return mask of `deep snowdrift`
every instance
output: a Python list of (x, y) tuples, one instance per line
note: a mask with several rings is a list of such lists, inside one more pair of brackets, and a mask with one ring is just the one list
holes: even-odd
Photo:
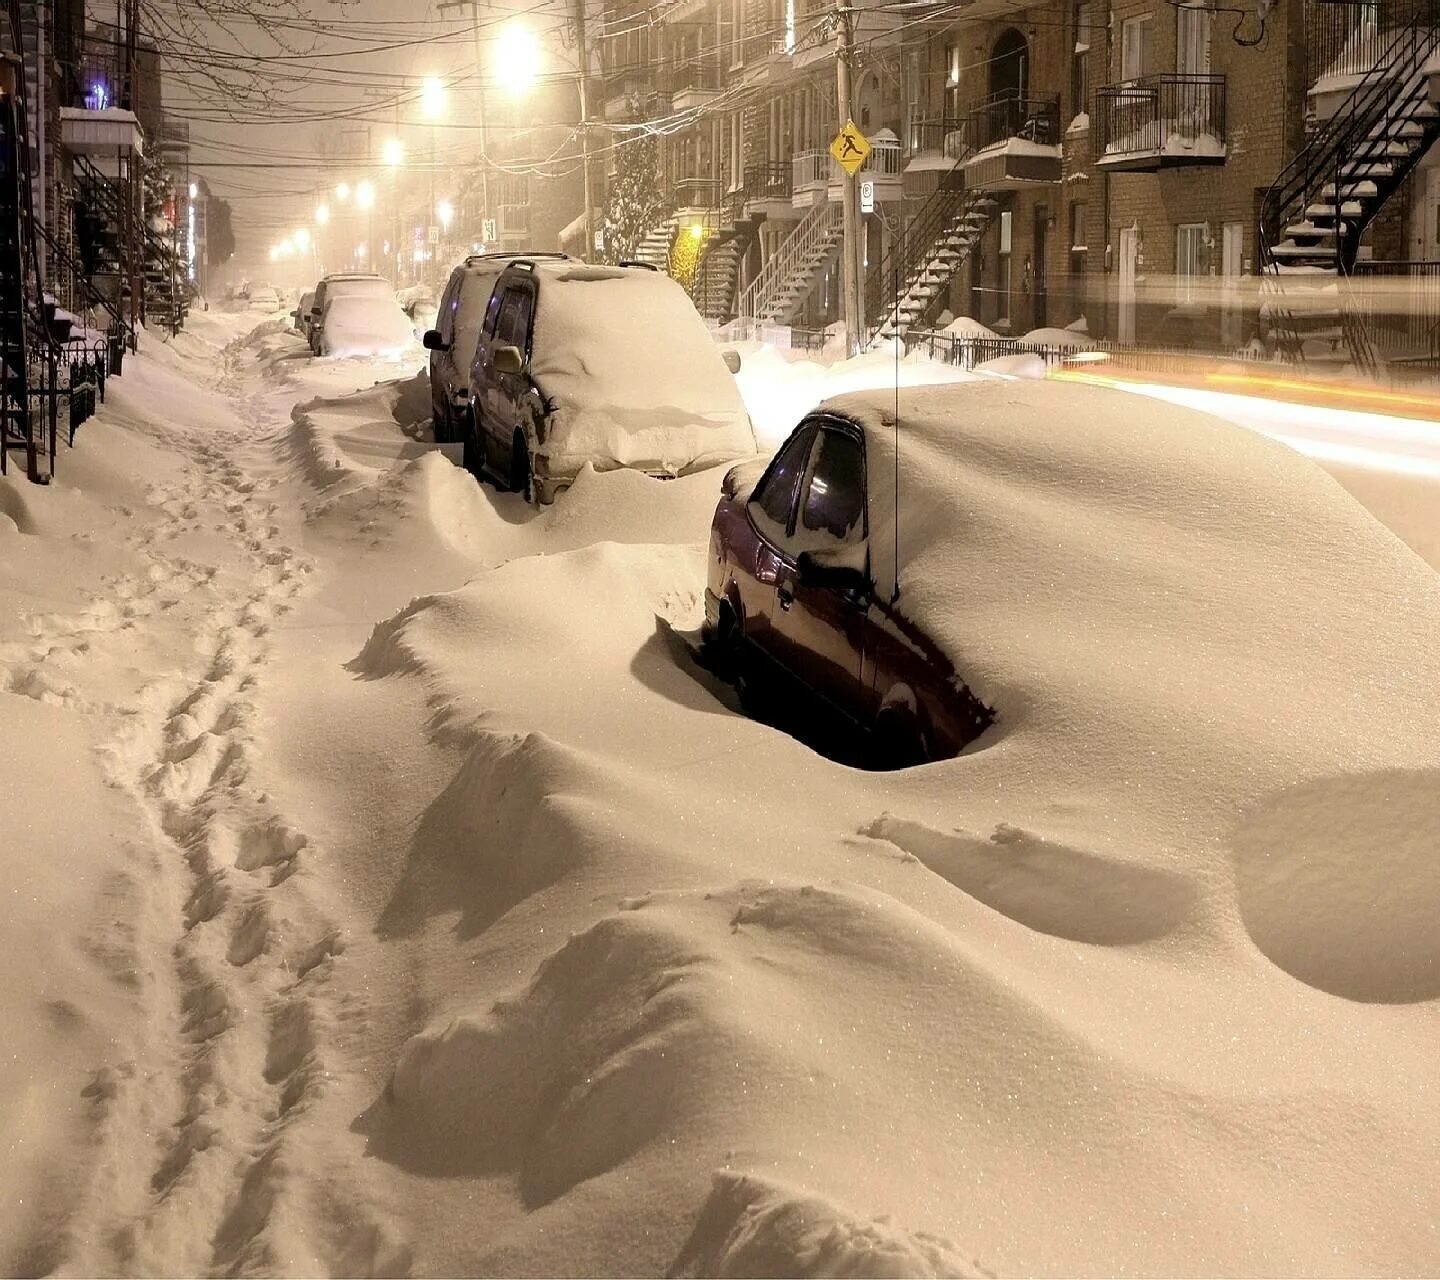
[[(1296, 501), (1221, 524), (1169, 489), (1067, 507), (1048, 478), (996, 451), (976, 537), (1059, 559), (1060, 571), (1011, 582), (1003, 637), (1064, 685), (1067, 700), (1036, 700), (976, 754), (896, 775), (857, 774), (736, 713), (673, 634), (697, 621), (714, 476), (670, 482), (589, 472), (546, 513), (476, 485), (427, 440), (424, 385), (401, 380), (346, 396), (336, 364), (299, 358), (300, 339), (262, 334), (227, 351), (136, 359), (47, 494), (1, 482), (6, 573), (0, 638), (0, 737), (13, 757), (43, 765), (0, 909), (21, 965), (0, 1009), (36, 1055), (7, 1062), (0, 1124), (21, 1141), (0, 1236), (4, 1269), (81, 1272), (818, 1274), (1425, 1272), (1436, 1260), (1433, 929), (1437, 882), (1433, 662), (1396, 629), (1425, 615), (1434, 584), (1358, 512), (1319, 522), (1327, 592), (1339, 576), (1359, 593), (1326, 616), (1306, 615), (1300, 578), (1282, 589), (1247, 646), (1235, 617), (1212, 617), (1172, 655), (1142, 627), (1149, 598), (1179, 616), (1217, 599), (1207, 554), (1276, 571), (1280, 545), (1255, 546), (1335, 496), (1307, 469)], [(1081, 712), (1139, 709), (1131, 740), (1077, 746)], [(1246, 670), (1276, 677), (1215, 724), (1205, 680), (1241, 681)], [(1103, 594), (1045, 614), (1051, 584), (1075, 588), (1084, 568)], [(991, 677), (1039, 686), (998, 654)], [(1193, 547), (1158, 514), (1169, 495)], [(1033, 522), (1002, 541), (1005, 508)], [(1295, 677), (1273, 645), (1294, 643)]]

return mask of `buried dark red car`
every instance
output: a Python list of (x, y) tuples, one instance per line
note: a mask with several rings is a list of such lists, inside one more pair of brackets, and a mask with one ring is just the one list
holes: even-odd
[(838, 409), (817, 411), (804, 419), (769, 463), (744, 463), (728, 472), (713, 521), (706, 593), (706, 646), (715, 666), (738, 681), (750, 707), (762, 715), (801, 707), (810, 723), (860, 749), (857, 756), (876, 767), (897, 767), (955, 755), (993, 723), (994, 715), (967, 687), (944, 652), (899, 610), (895, 579), (875, 572), (871, 521), (894, 507), (871, 501), (868, 434), (861, 422)]

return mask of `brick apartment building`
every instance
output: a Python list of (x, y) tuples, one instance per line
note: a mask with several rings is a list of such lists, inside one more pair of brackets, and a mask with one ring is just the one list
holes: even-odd
[[(1234, 348), (1252, 339), (1354, 341), (1380, 279), (1401, 280), (1422, 305), (1382, 346), (1423, 339), (1440, 311), (1440, 164), (1431, 147), (1440, 131), (1440, 9), (1435, 0), (1280, 0), (1265, 12), (1161, 0), (1055, 0), (1018, 9), (1012, 0), (978, 0), (936, 12), (862, 6), (853, 10), (856, 51), (852, 115), (876, 147), (861, 177), (874, 183), (875, 211), (865, 217), (868, 330), (902, 334), (962, 314), (1014, 335), (1084, 319), (1093, 335)], [(661, 10), (636, 0), (609, 0), (600, 29), (601, 99), (608, 126), (647, 121), (659, 139), (648, 176), (649, 221), (616, 247), (674, 271), (710, 318), (820, 328), (838, 318), (839, 180), (826, 148), (837, 127), (834, 9), (802, 0), (684, 0)], [(612, 186), (625, 167), (625, 143), (608, 149)]]

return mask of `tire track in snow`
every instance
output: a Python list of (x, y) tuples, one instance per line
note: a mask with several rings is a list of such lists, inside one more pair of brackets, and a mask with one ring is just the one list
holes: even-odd
[[(134, 988), (139, 1007), (133, 1057), (99, 1071), (89, 1091), (100, 1148), (85, 1201), (70, 1228), (69, 1269), (84, 1272), (219, 1274), (329, 1270), (322, 1245), (311, 1247), (306, 1197), (325, 1196), (328, 1212), (375, 1246), (370, 1258), (390, 1271), (403, 1270), (406, 1262), (356, 1197), (337, 1205), (334, 1186), (308, 1187), (294, 1129), (327, 1087), (330, 1027), (350, 1011), (335, 1007), (330, 976), (345, 939), (303, 870), (316, 851), (309, 836), (287, 821), (251, 775), (260, 743), (256, 692), (272, 653), (271, 630), (303, 588), (311, 566), (282, 540), (278, 510), (237, 459), (254, 437), (238, 431), (169, 442), (191, 462), (186, 478), (153, 491), (160, 519), (133, 540), (154, 569), (124, 600), (148, 602), (127, 621), (164, 607), (190, 619), (205, 610), (188, 670), (156, 681), (129, 714), (123, 731), (104, 752), (110, 780), (138, 803), (153, 834), (153, 847), (137, 851), (116, 892), (134, 924), (95, 948)], [(39, 629), (38, 645), (83, 645), (86, 633), (126, 618), (126, 608), (100, 599), (79, 618), (47, 620)], [(201, 566), (166, 554), (167, 543), (208, 526), (240, 550), (235, 567)]]

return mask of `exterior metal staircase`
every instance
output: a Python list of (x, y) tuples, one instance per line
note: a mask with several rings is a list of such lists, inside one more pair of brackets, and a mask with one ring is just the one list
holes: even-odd
[(755, 278), (741, 293), (736, 308), (739, 317), (765, 324), (790, 324), (814, 288), (825, 265), (837, 253), (842, 232), (841, 208), (837, 203), (826, 202), (812, 207), (775, 251)]
[(1357, 299), (1351, 276), (1364, 232), (1440, 134), (1440, 108), (1431, 98), (1426, 64), (1440, 51), (1440, 0), (1420, 0), (1380, 43), (1380, 54), (1338, 110), (1277, 177), (1262, 202), (1258, 237), (1261, 272), (1261, 318), (1275, 347), (1297, 361), (1318, 354), (1345, 355), (1362, 368), (1373, 369), (1377, 360), (1365, 325), (1368, 308)]
[[(127, 195), (116, 180), (108, 176), (85, 156), (75, 156), (75, 172), (88, 228), (81, 234), (82, 254), (91, 277), (113, 277), (116, 297), (128, 296), (130, 279), (124, 246)], [(187, 312), (183, 291), (184, 272), (176, 247), (137, 213), (140, 260), (138, 273), (142, 284), (144, 320), (177, 332)]]
[(953, 276), (970, 255), (992, 217), (997, 201), (985, 192), (942, 186), (919, 208), (906, 233), (896, 240), (866, 284), (866, 318), (873, 327), (872, 337), (887, 339), (903, 335), (939, 310), (937, 304)]
[(722, 322), (733, 317), (741, 263), (754, 236), (756, 223), (743, 220), (722, 226), (706, 240), (697, 270), (693, 294), (696, 307), (707, 320)]

